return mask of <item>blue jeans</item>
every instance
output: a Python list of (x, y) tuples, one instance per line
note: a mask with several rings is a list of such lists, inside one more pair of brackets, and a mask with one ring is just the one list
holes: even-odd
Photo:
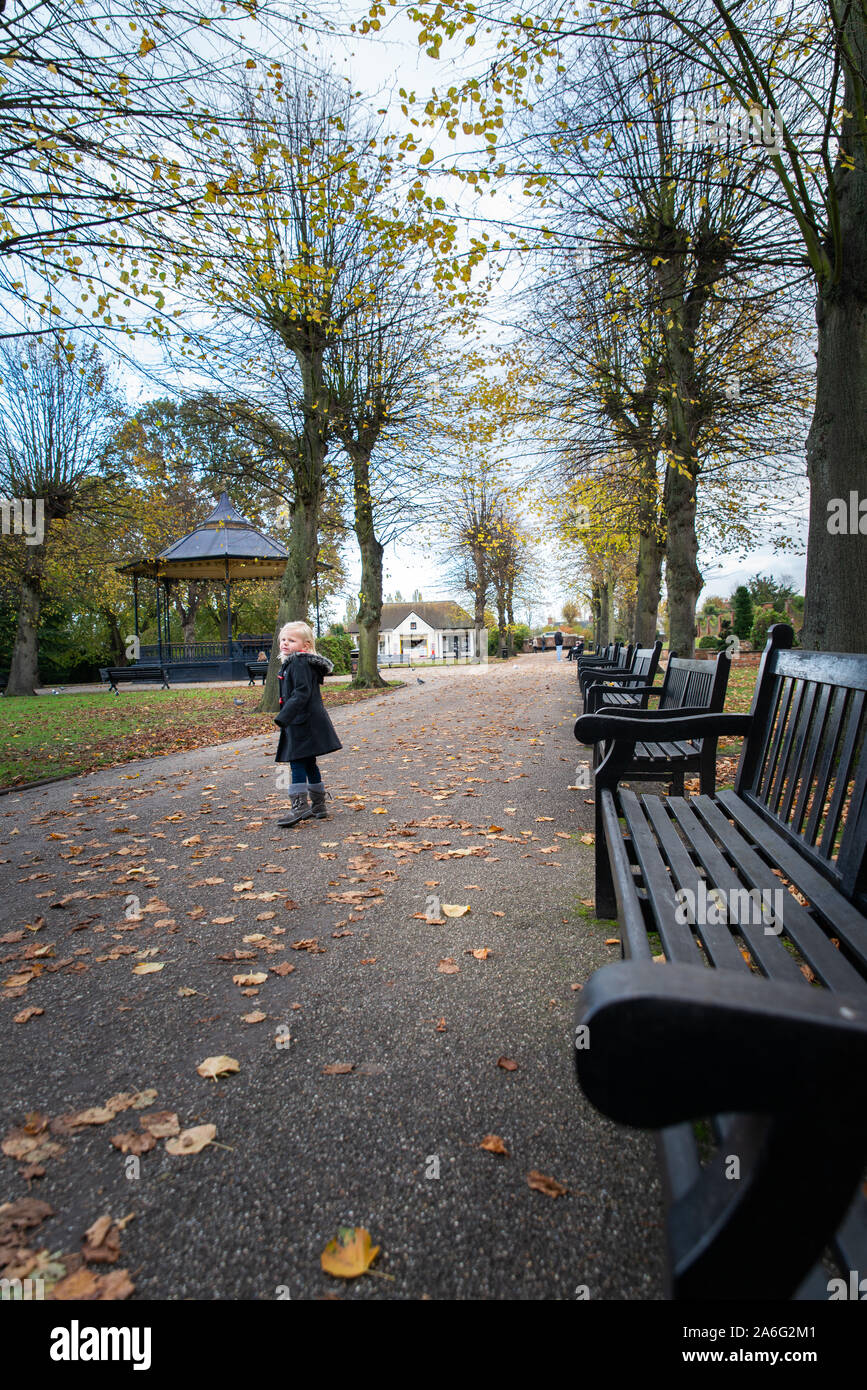
[(557, 645), (556, 648), (556, 658), (559, 662), (562, 658), (562, 646)]
[(317, 765), (315, 757), (311, 757), (304, 759), (291, 761), (292, 780), (294, 784), (308, 783), (312, 785), (321, 784), (322, 778)]

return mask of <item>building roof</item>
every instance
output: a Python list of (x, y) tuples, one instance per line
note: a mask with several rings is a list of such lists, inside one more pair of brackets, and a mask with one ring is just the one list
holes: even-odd
[[(379, 630), (386, 631), (395, 630), (410, 614), (414, 614), (435, 630), (475, 628), (474, 618), (455, 601), (434, 601), (428, 602), (383, 603)], [(349, 632), (354, 633), (360, 631), (357, 621), (349, 625)]]
[(234, 506), (224, 491), (214, 511), (192, 532), (171, 544), (152, 560), (140, 560), (117, 568), (121, 573), (165, 579), (245, 578), (279, 578), (285, 567), (287, 556), (286, 548), (254, 527)]

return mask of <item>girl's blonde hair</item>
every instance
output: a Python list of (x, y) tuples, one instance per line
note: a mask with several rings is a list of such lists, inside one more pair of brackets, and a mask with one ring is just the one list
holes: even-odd
[(290, 622), (283, 625), (278, 635), (278, 642), (286, 634), (300, 639), (308, 650), (315, 653), (315, 638), (312, 630), (308, 624), (303, 622)]

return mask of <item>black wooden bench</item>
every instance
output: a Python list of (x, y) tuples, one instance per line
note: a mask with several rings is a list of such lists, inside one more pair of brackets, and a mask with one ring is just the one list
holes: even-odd
[(8, 683), (9, 674), (9, 670), (0, 671), (0, 691), (4, 691)]
[[(701, 792), (711, 795), (715, 792), (717, 743), (699, 738), (671, 740), (657, 737), (657, 741), (640, 741), (631, 746), (612, 737), (617, 727), (600, 737), (586, 739), (580, 717), (575, 726), (575, 736), (581, 741), (593, 741), (597, 786), (613, 786), (622, 781), (667, 781), (676, 795), (684, 796), (684, 776), (699, 774)], [(721, 712), (724, 705), (731, 664), (729, 653), (721, 652), (715, 662), (670, 656), (661, 687), (633, 687), (625, 694), (617, 691), (609, 698), (605, 686), (591, 686), (588, 695), (588, 711), (600, 715), (628, 713), (632, 717), (650, 720), (676, 715), (682, 719), (692, 715)], [(644, 703), (639, 708), (626, 710), (623, 705), (609, 703), (610, 698), (618, 700), (630, 699)], [(646, 702), (658, 697), (658, 707), (652, 710)], [(600, 692), (606, 703), (600, 706), (595, 692)], [(597, 823), (597, 836), (601, 828)]]
[(598, 662), (591, 658), (590, 665), (585, 664), (584, 659), (579, 657), (577, 677), (583, 695), (588, 685), (595, 680), (602, 679), (608, 674), (614, 675), (630, 672), (634, 661), (637, 648), (632, 644), (621, 646), (617, 645), (617, 653), (615, 659), (610, 662), (606, 661)]
[[(604, 831), (597, 849), (597, 915), (620, 917), (623, 960), (595, 972), (579, 998), (574, 1055), (580, 1082), (589, 1100), (613, 1120), (658, 1131), (668, 1213), (669, 1293), (677, 1299), (772, 1299), (840, 1297), (852, 1271), (867, 1272), (867, 1205), (860, 1190), (867, 1148), (867, 656), (791, 651), (792, 628), (778, 624), (770, 630), (750, 714), (712, 714), (655, 720), (619, 716), (587, 716), (609, 735), (616, 719), (626, 742), (652, 734), (716, 741), (720, 735), (746, 735), (734, 790), (688, 800), (596, 787)], [(833, 1284), (818, 1262), (823, 1255), (837, 1264), (843, 1284)], [(693, 1130), (697, 1122), (710, 1126), (702, 1141)]]
[(143, 665), (118, 668), (100, 668), (100, 680), (109, 683), (111, 691), (118, 695), (117, 683), (161, 682), (163, 688), (170, 688), (166, 668), (159, 665)]
[(646, 703), (647, 693), (652, 689), (658, 666), (662, 643), (658, 641), (650, 648), (635, 648), (629, 670), (596, 675), (591, 670), (585, 674), (584, 697), (586, 713), (593, 713), (601, 705), (628, 708), (640, 708)]
[(265, 683), (269, 665), (269, 661), (252, 661), (245, 664), (249, 679), (248, 684), (252, 686), (255, 684), (255, 679), (261, 676), (263, 686)]

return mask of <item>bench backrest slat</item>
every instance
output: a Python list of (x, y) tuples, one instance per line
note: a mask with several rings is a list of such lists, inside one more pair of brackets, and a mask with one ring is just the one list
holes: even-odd
[(721, 652), (714, 663), (698, 659), (679, 658), (675, 653), (670, 654), (658, 706), (659, 710), (673, 710), (689, 708), (696, 708), (719, 713), (723, 707), (730, 671), (731, 659), (727, 652)]
[(791, 650), (793, 634), (789, 625), (780, 624), (770, 629), (753, 700), (753, 729), (744, 744), (734, 790), (805, 855), (849, 899), (864, 894), (867, 799), (867, 656)]

